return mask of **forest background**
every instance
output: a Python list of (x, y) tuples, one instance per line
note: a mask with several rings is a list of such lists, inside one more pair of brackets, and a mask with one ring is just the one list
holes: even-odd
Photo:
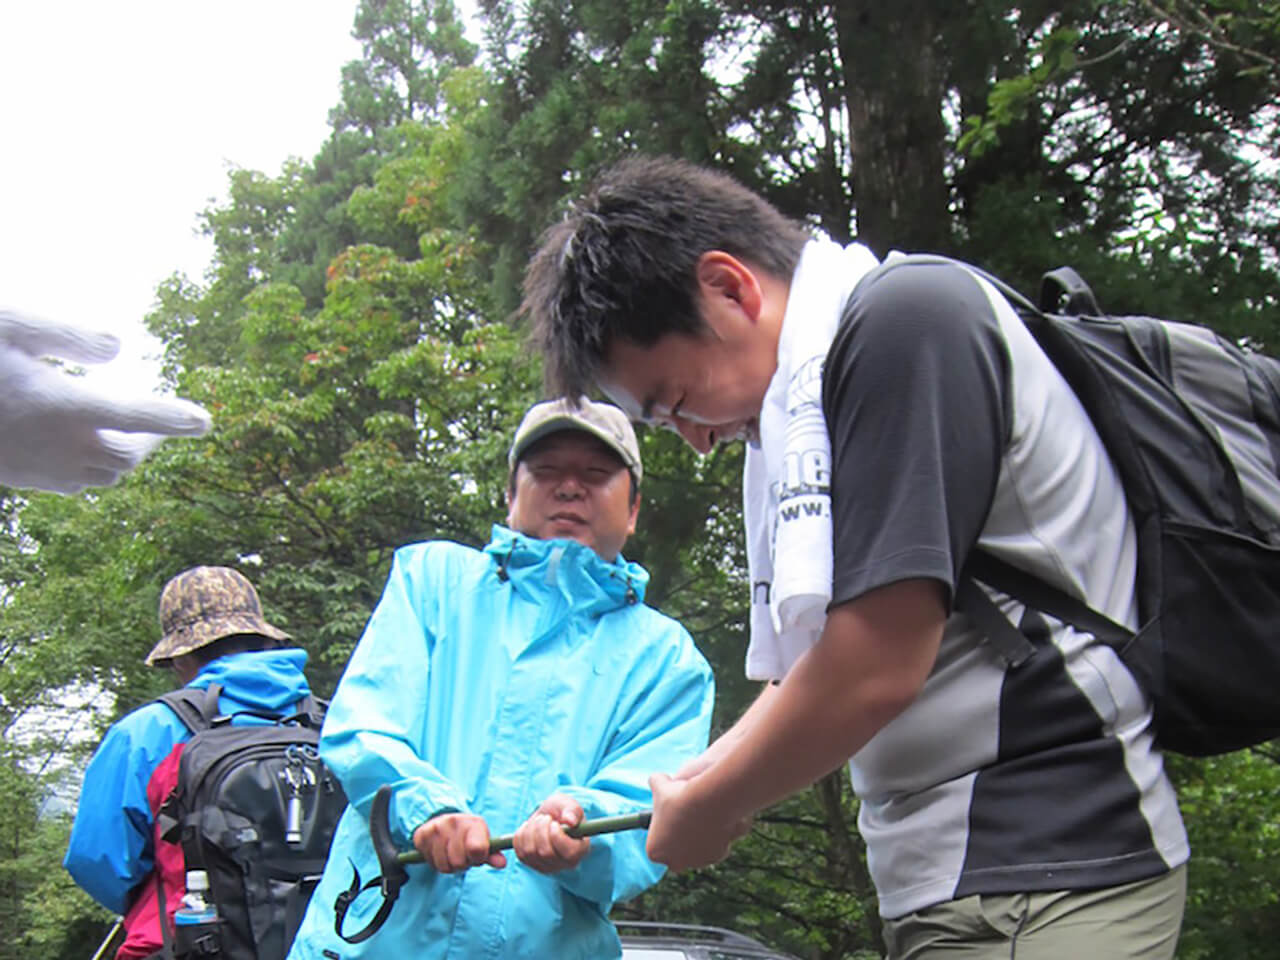
[[(0, 931), (0, 960), (89, 957), (113, 919), (75, 888), (60, 866), (77, 771), (105, 725), (165, 689), (169, 678), (141, 664), (158, 635), (156, 604), (166, 578), (195, 563), (237, 565), (258, 584), (269, 619), (287, 627), (309, 651), (314, 685), (328, 695), (378, 598), (395, 547), (433, 537), (480, 545), (504, 512), (505, 448), (522, 411), (540, 396), (540, 370), (512, 319), (524, 263), (539, 234), (604, 164), (633, 151), (671, 153), (729, 171), (794, 216), (838, 240), (963, 256), (1033, 294), (1044, 270), (1071, 263), (1090, 281), (1106, 309), (1201, 322), (1249, 346), (1279, 352), (1280, 3), (1243, 0), (785, 2), (781, 0), (481, 0), (482, 43), (470, 43), (449, 0), (362, 0), (353, 25), (364, 56), (346, 65), (328, 139), (311, 162), (292, 161), (276, 172), (231, 171), (227, 199), (200, 215), (217, 252), (202, 278), (174, 275), (160, 287), (146, 326), (163, 342), (165, 381), (214, 412), (214, 431), (198, 440), (168, 442), (120, 486), (70, 498), (0, 489)], [(836, 773), (768, 813), (722, 865), (669, 878), (616, 916), (729, 925), (811, 960), (880, 957), (879, 925), (846, 776)], [(699, 460), (669, 435), (641, 430), (647, 474), (639, 533), (626, 552), (652, 572), (649, 600), (687, 625), (716, 669), (719, 729), (730, 723), (755, 692), (742, 676), (747, 597), (739, 502), (741, 449), (729, 446)], [(1169, 759), (1194, 849), (1180, 957), (1274, 958), (1280, 928), (1280, 752), (1274, 745), (1210, 760)]]

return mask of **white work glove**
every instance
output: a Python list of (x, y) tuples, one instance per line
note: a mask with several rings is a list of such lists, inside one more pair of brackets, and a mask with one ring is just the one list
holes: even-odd
[(39, 358), (49, 355), (82, 364), (109, 361), (119, 351), (119, 341), (109, 334), (91, 332), (0, 309), (0, 485), (43, 489), (69, 495), (90, 486), (111, 486), (168, 435), (199, 436), (208, 430), (211, 418), (201, 407), (185, 400), (152, 396), (120, 401)]

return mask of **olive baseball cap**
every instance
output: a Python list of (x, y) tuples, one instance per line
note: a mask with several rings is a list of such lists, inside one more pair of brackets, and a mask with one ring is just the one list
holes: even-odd
[(145, 658), (148, 665), (163, 666), (174, 658), (191, 652), (224, 637), (243, 634), (256, 634), (282, 642), (290, 640), (289, 634), (271, 625), (264, 619), (258, 595), (250, 581), (233, 568), (219, 566), (199, 566), (185, 571), (170, 579), (163, 590), (159, 607), (162, 638)]
[(595, 436), (616, 452), (633, 476), (637, 486), (642, 478), (642, 465), (635, 432), (627, 416), (617, 407), (580, 397), (576, 406), (567, 399), (542, 402), (529, 409), (517, 430), (509, 454), (509, 468), (513, 473), (521, 455), (531, 444), (552, 433), (564, 430), (580, 430)]

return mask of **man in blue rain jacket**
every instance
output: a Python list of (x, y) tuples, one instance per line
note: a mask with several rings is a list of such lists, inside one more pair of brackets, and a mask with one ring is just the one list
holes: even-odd
[[(136, 960), (157, 955), (162, 946), (157, 885), (163, 883), (168, 926), (185, 893), (184, 861), (179, 845), (158, 839), (155, 828), (158, 810), (176, 781), (178, 757), (175, 747), (189, 740), (193, 733), (170, 707), (156, 700), (129, 713), (108, 730), (86, 770), (64, 865), (78, 885), (109, 910), (122, 914), (126, 939), (116, 955), (117, 960)], [(305, 650), (283, 646), (291, 637), (264, 619), (258, 595), (248, 579), (229, 567), (199, 566), (176, 575), (164, 586), (159, 607), (162, 637), (145, 659), (151, 666), (171, 668), (181, 684), (206, 690), (212, 683), (222, 685), (219, 707), (223, 714), (257, 710), (290, 715), (309, 693)]]
[[(336, 832), (327, 865), (290, 954), (291, 960), (349, 960), (356, 957), (605, 959), (620, 956), (619, 940), (608, 916), (612, 905), (656, 883), (664, 869), (646, 858), (643, 830), (573, 841), (562, 830), (583, 818), (622, 815), (650, 806), (649, 774), (674, 770), (701, 750), (708, 736), (714, 689), (710, 670), (683, 627), (642, 603), (648, 574), (618, 552), (636, 524), (641, 463), (634, 433), (620, 410), (584, 400), (576, 407), (561, 402), (538, 404), (525, 415), (510, 451), (509, 528), (497, 526), (483, 551), (443, 541), (411, 545), (397, 552), (386, 588), (332, 700), (320, 750), (352, 801)], [(335, 932), (335, 904), (358, 870), (362, 885), (380, 874), (367, 819), (376, 789), (391, 784), (390, 825), (397, 846), (424, 854), (377, 933), (355, 945)], [(349, 938), (367, 927), (382, 903), (376, 883), (350, 903), (341, 930)], [(515, 832), (514, 858), (488, 854), (489, 836)]]

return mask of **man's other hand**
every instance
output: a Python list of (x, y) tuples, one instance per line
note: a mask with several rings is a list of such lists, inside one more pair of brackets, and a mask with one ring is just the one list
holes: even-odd
[(506, 865), (506, 858), (501, 852), (489, 853), (490, 833), (484, 818), (468, 814), (442, 814), (431, 819), (417, 828), (412, 836), (413, 845), (423, 857), (425, 862), (438, 872), (446, 874), (463, 871), (471, 867), (487, 864), (499, 869)]
[(514, 850), (521, 862), (538, 872), (549, 874), (573, 868), (585, 857), (590, 848), (590, 838), (574, 839), (565, 832), (566, 828), (575, 826), (582, 821), (584, 813), (580, 805), (570, 797), (560, 794), (553, 794), (539, 806), (538, 810), (520, 826), (514, 837)]

